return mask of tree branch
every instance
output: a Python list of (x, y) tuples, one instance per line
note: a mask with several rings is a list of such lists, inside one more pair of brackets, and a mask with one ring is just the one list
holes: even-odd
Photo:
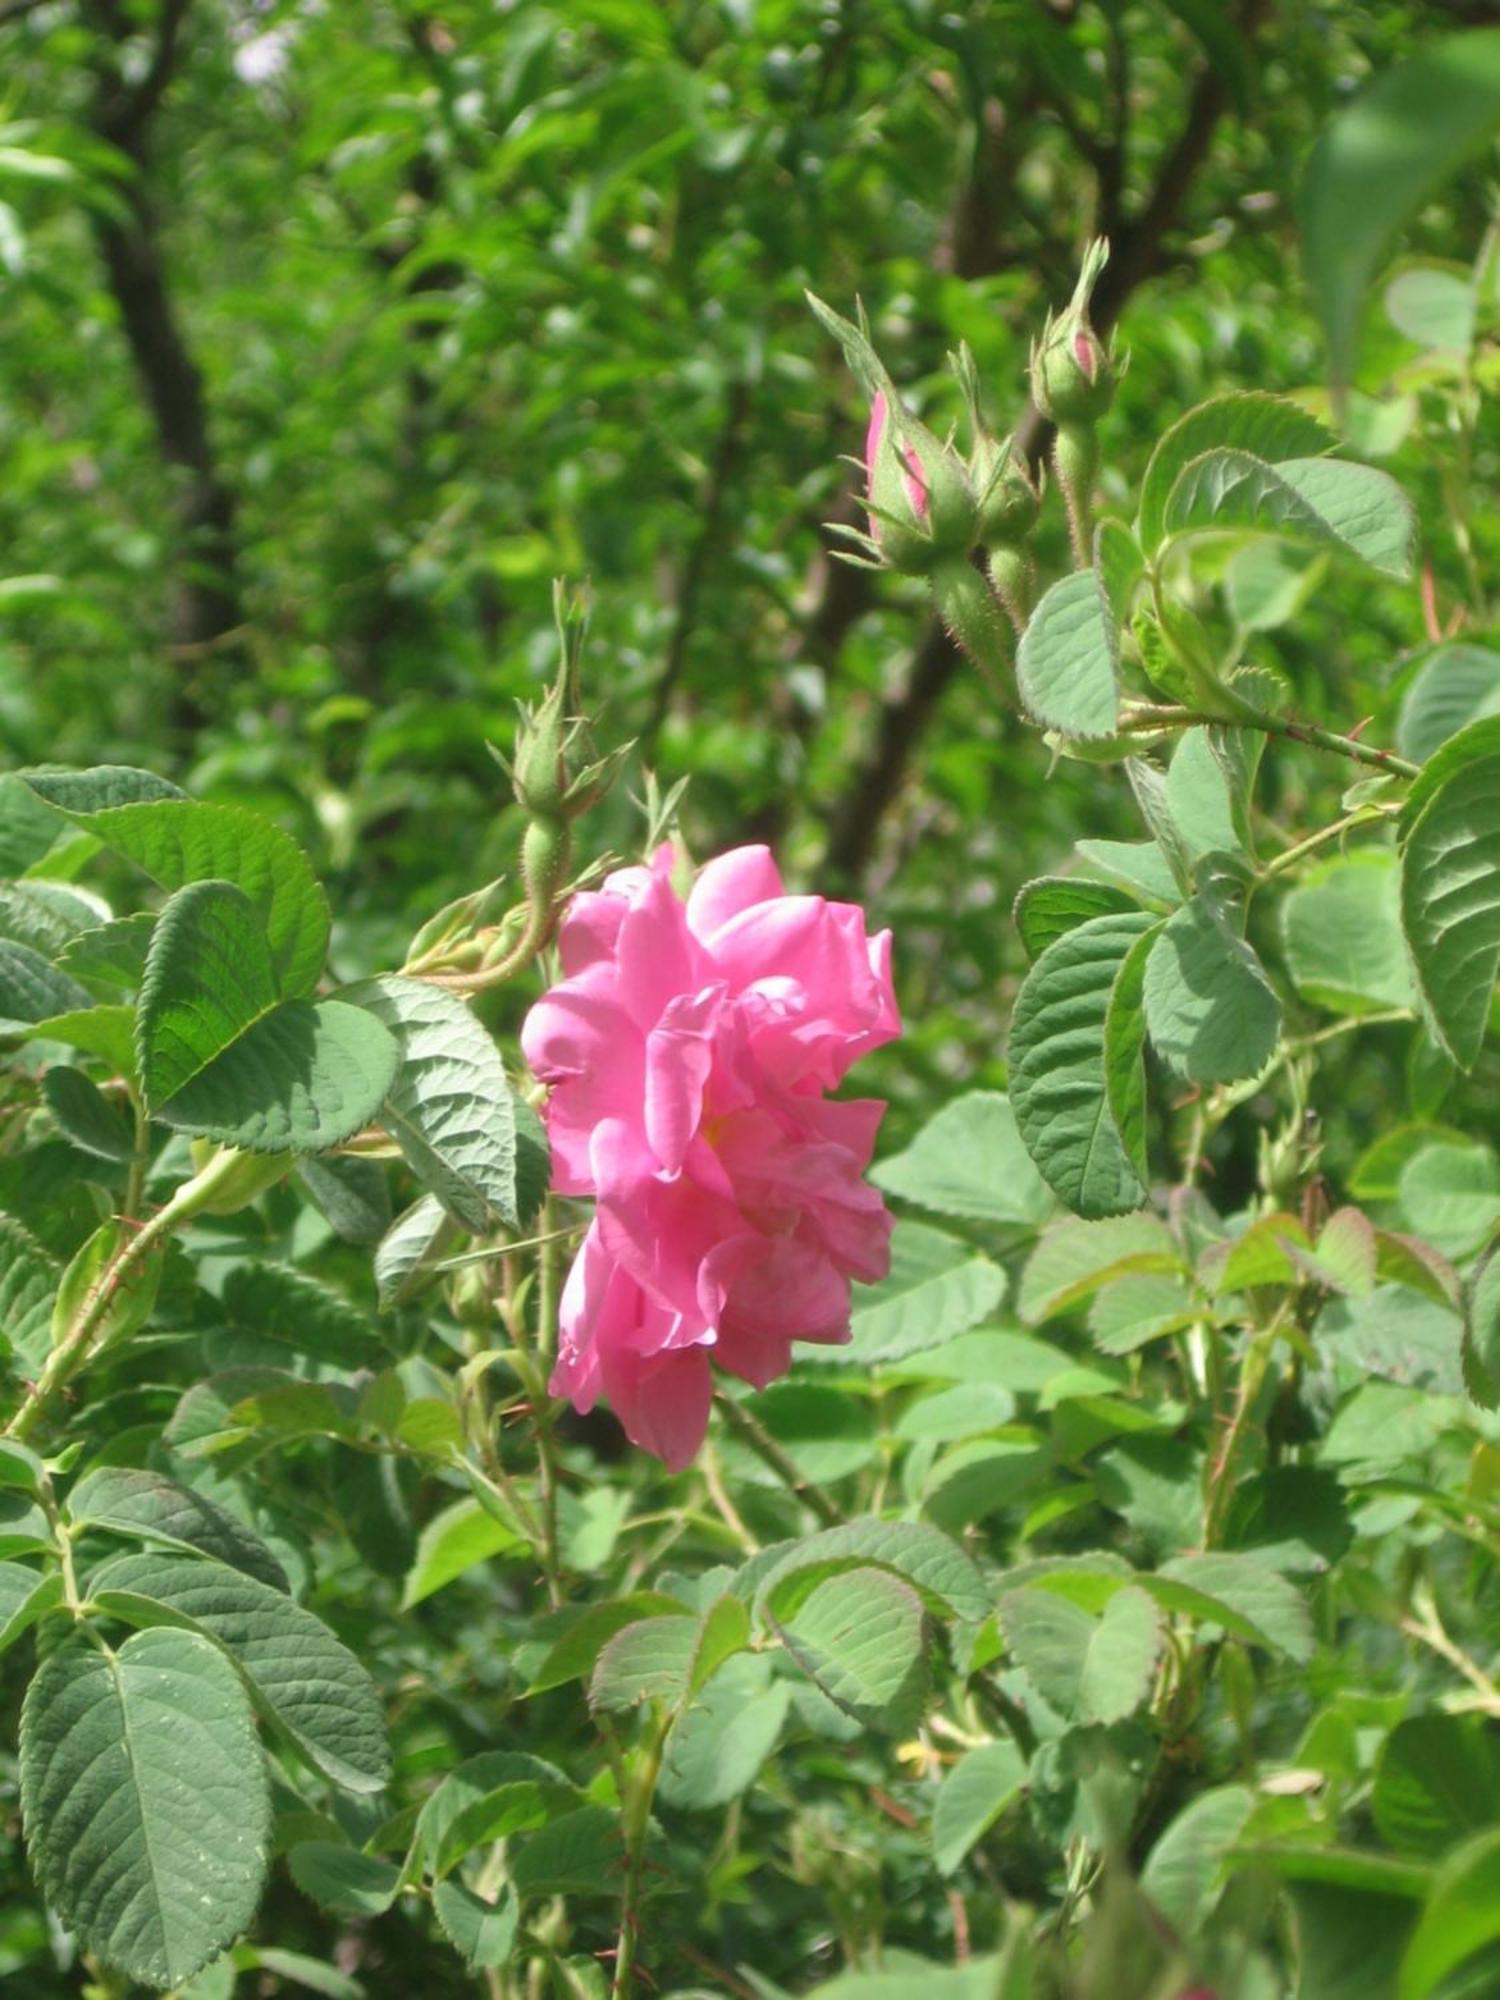
[(673, 621), (661, 670), (653, 694), (650, 713), (640, 738), (642, 753), (648, 755), (669, 710), (686, 665), (689, 646), (696, 621), (699, 600), (719, 546), (726, 504), (743, 453), (745, 428), (751, 401), (747, 383), (737, 379), (730, 387), (722, 423), (699, 502), (699, 527), (684, 562), (678, 586)]
[[(210, 660), (242, 623), (237, 577), (234, 498), (220, 474), (211, 439), (202, 376), (186, 344), (176, 315), (149, 186), (149, 126), (178, 64), (181, 30), (191, 0), (163, 0), (156, 43), (147, 71), (136, 86), (126, 85), (114, 52), (134, 31), (118, 0), (94, 0), (89, 11), (101, 40), (92, 121), (95, 132), (127, 157), (135, 170), (123, 190), (123, 208), (93, 211), (91, 220), (128, 346), (155, 423), (161, 457), (183, 478), (177, 505), (179, 559), (172, 614), (172, 638), (183, 662)], [(206, 712), (187, 681), (180, 680), (172, 698), (170, 724), (184, 736), (202, 725)]]
[[(868, 866), (878, 834), (880, 818), (898, 794), (908, 768), (943, 695), (963, 664), (962, 656), (935, 620), (920, 640), (904, 692), (888, 704), (882, 714), (872, 755), (830, 812), (826, 861), (830, 874), (847, 886), (856, 886)], [(1206, 158), (1229, 96), (1217, 72), (1204, 66), (1199, 72), (1181, 132), (1165, 160), (1138, 216), (1118, 231), (1092, 302), (1092, 318), (1101, 334), (1112, 329), (1133, 292), (1162, 265), (1168, 236), (1176, 228), (1195, 177)], [(1031, 404), (1016, 427), (1017, 443), (1035, 469), (1045, 456), (1051, 441), (1050, 427)], [(1269, 0), (1241, 0), (1239, 14), (1242, 31), (1250, 37), (1269, 10)]]

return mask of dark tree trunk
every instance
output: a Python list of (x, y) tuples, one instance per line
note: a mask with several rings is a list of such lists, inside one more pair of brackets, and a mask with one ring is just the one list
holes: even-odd
[(153, 418), (161, 456), (179, 480), (173, 527), (171, 641), (179, 670), (169, 701), (169, 724), (175, 736), (189, 735), (205, 722), (206, 666), (223, 659), (224, 642), (243, 622), (237, 575), (235, 500), (218, 467), (210, 433), (203, 377), (184, 340), (172, 296), (149, 178), (151, 122), (175, 67), (178, 38), (189, 0), (163, 0), (153, 61), (139, 82), (126, 84), (116, 57), (132, 26), (117, 0), (94, 0), (90, 12), (100, 35), (100, 59), (92, 122), (97, 134), (126, 156), (134, 169), (117, 212), (98, 212), (94, 224), (102, 260), (126, 339)]

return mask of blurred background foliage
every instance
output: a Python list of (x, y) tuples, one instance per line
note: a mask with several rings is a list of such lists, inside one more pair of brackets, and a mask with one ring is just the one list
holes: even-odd
[[(1099, 306), (1133, 356), (1107, 442), (1114, 479), (1137, 472), (1164, 423), (1221, 387), (1310, 390), (1324, 369), (1298, 266), (1292, 199), (1310, 144), (1329, 112), (1377, 70), (1475, 13), (1455, 5), (978, 0), (569, 0), (565, 6), (233, 4), (228, 0), (13, 0), (0, 8), (0, 741), (11, 760), (142, 761), (209, 796), (243, 798), (290, 821), (332, 879), (344, 972), (389, 962), (415, 916), (509, 864), (518, 830), (489, 756), (552, 659), (551, 578), (589, 579), (595, 604), (591, 689), (607, 740), (633, 736), (665, 780), (692, 773), (684, 826), (700, 853), (748, 836), (774, 839), (796, 878), (865, 892), (902, 931), (913, 1053), (970, 1074), (994, 1045), (996, 987), (1019, 963), (1004, 910), (1019, 881), (1125, 810), (1122, 788), (1049, 755), (977, 686), (901, 585), (828, 564), (821, 522), (846, 512), (865, 414), (801, 293), (865, 306), (913, 404), (946, 419), (945, 349), (970, 341), (1001, 425), (1023, 416), (1027, 343), (1093, 231), (1115, 243)], [(1423, 630), (1415, 592), (1335, 577), (1292, 648), (1261, 641), (1311, 710), (1348, 726), (1378, 707)], [(1420, 405), (1353, 406), (1354, 448), (1386, 455), (1433, 521), (1442, 511)], [(1421, 218), (1410, 248), (1471, 261), (1487, 220), (1479, 169)], [(1414, 350), (1388, 322), (1365, 340), (1362, 385), (1378, 391)], [(1439, 602), (1465, 591), (1459, 550), (1430, 536)], [(638, 840), (623, 793), (599, 845)]]

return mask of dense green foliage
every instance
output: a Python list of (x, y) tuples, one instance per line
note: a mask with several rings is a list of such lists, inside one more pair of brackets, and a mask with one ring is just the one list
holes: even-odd
[[(800, 0), (249, 7), (220, 0), (0, 0), (0, 971), (1, 1783), (0, 1974), (31, 2000), (65, 1996), (716, 1993), (970, 2000), (1480, 2000), (1500, 1983), (1500, 1258), (1495, 980), (1500, 961), (1500, 652), (1492, 564), (1500, 275), (1482, 150), (1500, 125), (1500, 30), (1455, 37), (1462, 8), (1132, 0)], [(768, 839), (796, 884), (859, 899), (893, 930), (906, 1035), (858, 1073), (892, 1102), (874, 1177), (898, 1214), (891, 1278), (856, 1296), (853, 1337), (759, 1394), (722, 1396), (701, 1461), (677, 1477), (545, 1394), (562, 1266), (587, 1211), (548, 1192), (537, 1100), (514, 1042), (571, 889), (676, 831), (694, 855)], [(941, 454), (957, 523), (866, 519), (850, 468), (878, 390), (904, 447)], [(1016, 477), (1020, 526), (988, 502)], [(555, 745), (564, 702), (590, 727)]]

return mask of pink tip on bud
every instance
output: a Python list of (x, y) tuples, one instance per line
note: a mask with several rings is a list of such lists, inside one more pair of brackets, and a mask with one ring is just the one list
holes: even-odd
[[(904, 488), (915, 518), (920, 524), (927, 521), (930, 509), (930, 497), (920, 458), (913, 447), (907, 446), (902, 455), (906, 469), (903, 475)], [(876, 463), (883, 441), (888, 414), (887, 401), (883, 392), (877, 392), (872, 402), (866, 441), (865, 458), (867, 477), (867, 491), (873, 493)], [(879, 540), (879, 518), (872, 518), (871, 533), (873, 539)]]
[[(1073, 338), (1074, 357), (1080, 370), (1091, 385), (1097, 380), (1100, 358), (1097, 342), (1091, 332), (1083, 327), (1075, 331)], [(1184, 2000), (1192, 2000), (1192, 1996), (1186, 1996)]]

